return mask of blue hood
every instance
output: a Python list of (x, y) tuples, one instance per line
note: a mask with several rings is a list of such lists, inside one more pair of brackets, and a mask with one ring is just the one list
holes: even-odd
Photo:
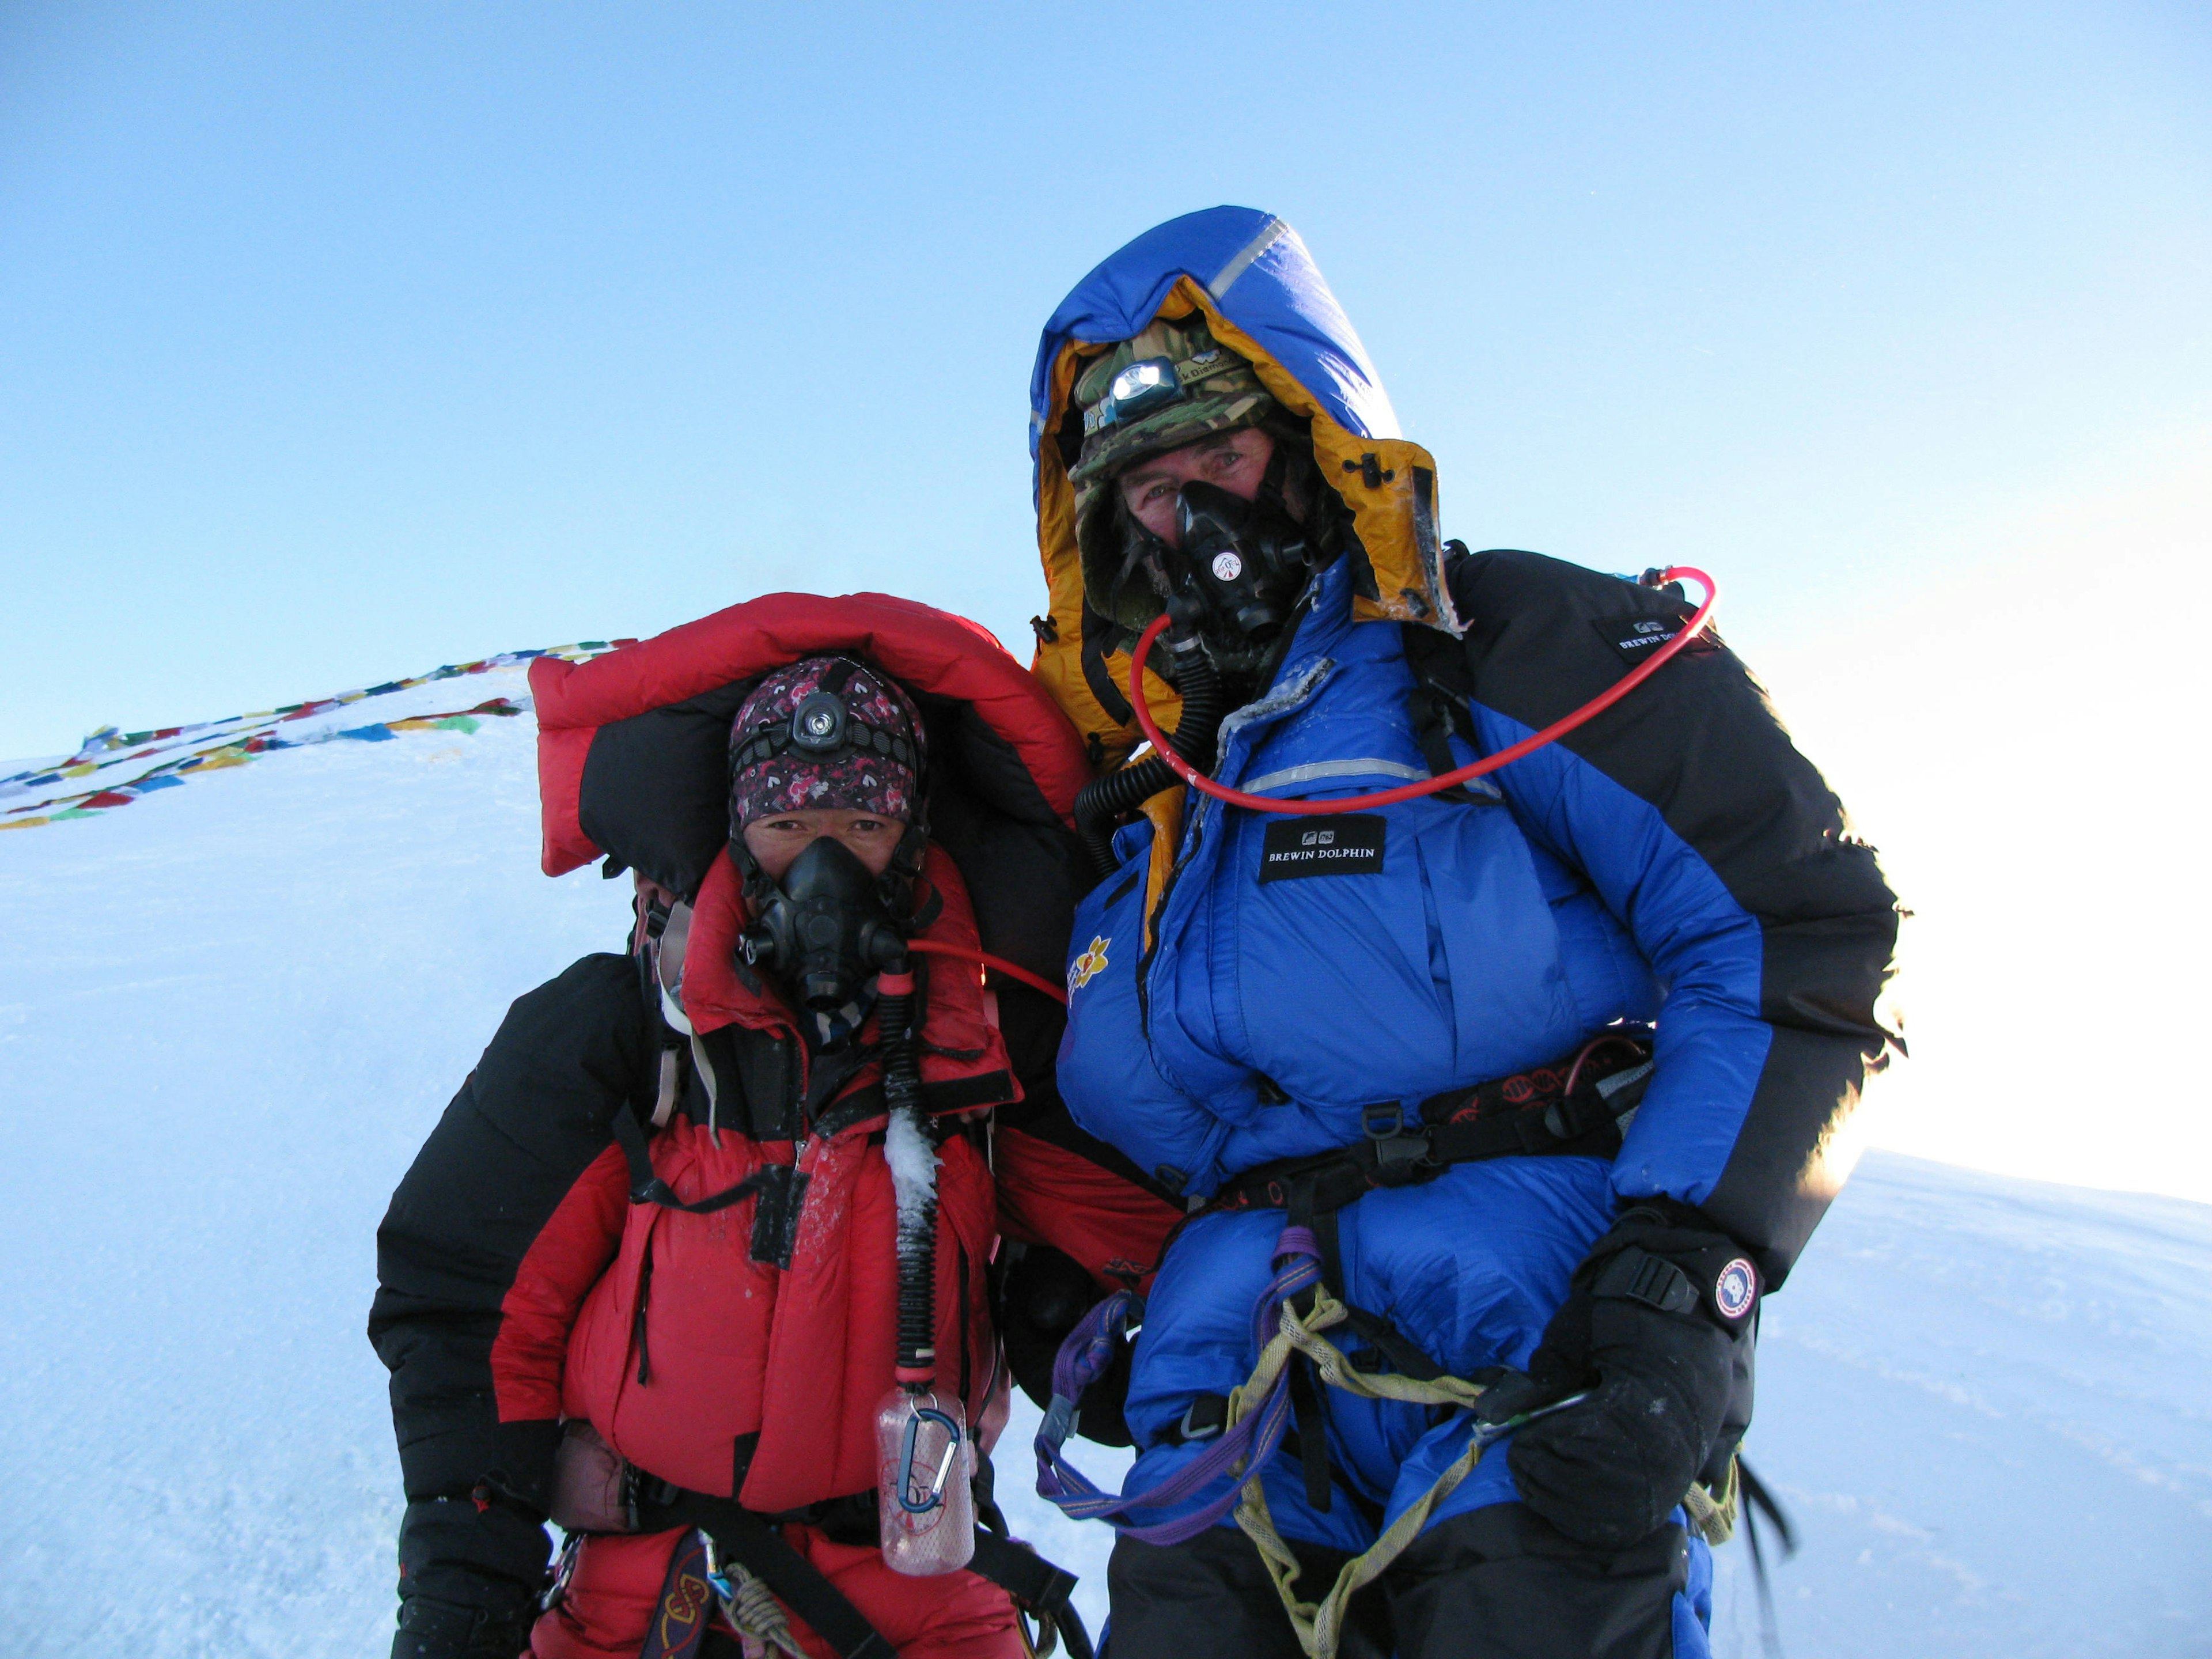
[[(1431, 624), (1457, 631), (1442, 577), (1434, 464), (1425, 452), (1400, 436), (1396, 416), (1364, 345), (1296, 232), (1280, 218), (1251, 209), (1223, 206), (1187, 215), (1144, 233), (1091, 270), (1056, 309), (1044, 329), (1032, 374), (1030, 443), (1040, 552), (1050, 592), (1034, 667), (1106, 767), (1125, 757), (1138, 739), (1127, 696), (1130, 637), (1085, 605), (1066, 428), (1073, 386), (1084, 362), (1102, 349), (1138, 335), (1157, 319), (1204, 315), (1216, 341), (1248, 360), (1269, 393), (1293, 416), (1309, 420), (1317, 467), (1349, 509), (1354, 532), (1353, 617)], [(1170, 722), (1179, 702), (1164, 682), (1151, 682), (1150, 704)]]
[(1074, 287), (1045, 325), (1032, 376), (1030, 446), (1033, 463), (1048, 417), (1053, 367), (1066, 343), (1109, 344), (1132, 337), (1151, 324), (1179, 278), (1188, 276), (1203, 287), (1224, 315), (1267, 351), (1347, 432), (1369, 438), (1399, 438), (1397, 419), (1364, 345), (1296, 231), (1283, 220), (1254, 209), (1223, 206), (1188, 214), (1146, 231), (1099, 264)]

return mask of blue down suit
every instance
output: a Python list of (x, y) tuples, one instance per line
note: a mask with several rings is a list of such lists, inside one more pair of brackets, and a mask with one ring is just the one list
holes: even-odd
[[(1117, 869), (1084, 900), (1074, 925), (1059, 1086), (1078, 1121), (1193, 1206), (1255, 1165), (1357, 1145), (1368, 1114), (1395, 1102), (1410, 1121), (1427, 1097), (1560, 1060), (1611, 1024), (1652, 1025), (1656, 1066), (1617, 1158), (1512, 1157), (1455, 1165), (1427, 1184), (1371, 1192), (1340, 1214), (1342, 1289), (1456, 1375), (1527, 1364), (1581, 1259), (1627, 1200), (1660, 1195), (1702, 1208), (1779, 1282), (1840, 1181), (1836, 1133), (1895, 1038), (1883, 1012), (1897, 915), (1875, 861), (1734, 654), (1704, 640), (1592, 724), (1449, 798), (1433, 796), (1339, 818), (1269, 817), (1176, 791), (1116, 836)], [(1068, 529), (1066, 386), (1086, 344), (1132, 337), (1156, 315), (1200, 313), (1311, 428), (1321, 471), (1345, 496), (1352, 549), (1317, 576), (1270, 684), (1223, 723), (1214, 776), (1250, 793), (1315, 800), (1369, 793), (1432, 774), (1415, 731), (1411, 629), (1458, 638), (1468, 687), (1453, 763), (1502, 750), (1618, 681), (1646, 638), (1681, 625), (1679, 598), (1534, 555), (1439, 545), (1433, 463), (1400, 436), (1365, 353), (1292, 232), (1267, 216), (1222, 208), (1159, 228), (1091, 273), (1048, 327), (1035, 389), (1039, 521), (1054, 613), (1037, 669), (1109, 760), (1127, 751), (1127, 637), (1083, 602)], [(1175, 1433), (1194, 1398), (1237, 1388), (1255, 1360), (1250, 1324), (1283, 1211), (1197, 1213), (1174, 1239), (1150, 1291), (1126, 1411), (1139, 1453), (1127, 1490), (1152, 1487), (1203, 1450)], [(1263, 1472), (1273, 1517), (1285, 1537), (1356, 1553), (1467, 1447), (1467, 1415), (1324, 1391), (1334, 1501), (1316, 1509), (1288, 1454)], [(1674, 1651), (1702, 1655), (1711, 1563), (1693, 1540), (1676, 1576)], [(1501, 1442), (1428, 1523), (1516, 1500)], [(1167, 725), (1173, 693), (1157, 683), (1148, 695)], [(1333, 828), (1358, 848), (1332, 861)]]

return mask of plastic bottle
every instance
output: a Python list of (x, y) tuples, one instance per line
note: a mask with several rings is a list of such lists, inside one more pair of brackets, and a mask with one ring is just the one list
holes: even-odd
[(915, 1394), (896, 1387), (880, 1403), (875, 1422), (878, 1465), (879, 1543), (887, 1565), (898, 1572), (916, 1577), (938, 1575), (963, 1568), (974, 1553), (975, 1518), (972, 1485), (975, 1457), (959, 1398), (932, 1392)]

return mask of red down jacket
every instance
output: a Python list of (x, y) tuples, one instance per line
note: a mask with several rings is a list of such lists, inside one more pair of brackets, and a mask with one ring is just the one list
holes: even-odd
[[(775, 1514), (872, 1488), (873, 1408), (892, 1383), (896, 1279), (883, 1097), (868, 1026), (848, 1056), (811, 1055), (782, 996), (734, 953), (748, 911), (726, 843), (727, 725), (746, 688), (771, 667), (830, 649), (864, 654), (902, 680), (929, 726), (931, 842), (916, 888), (924, 939), (988, 951), (1057, 978), (1072, 906), (1068, 811), (1088, 769), (1071, 729), (1034, 682), (980, 629), (926, 607), (872, 595), (829, 600), (785, 594), (752, 602), (583, 665), (544, 660), (535, 670), (549, 873), (604, 854), (694, 905), (681, 991), (689, 1041), (661, 1019), (629, 955), (588, 957), (517, 1003), (398, 1189), (379, 1237), (380, 1284), (369, 1333), (388, 1367), (409, 1507), (401, 1537), (402, 1592), (479, 1606), (487, 1586), (533, 1584), (547, 1559), (543, 1529), (561, 1420), (584, 1419), (625, 1459), (659, 1479)], [(1144, 1278), (1179, 1212), (1066, 1118), (1051, 1080), (1061, 1010), (1031, 988), (945, 957), (923, 957), (922, 1104), (942, 1124), (937, 1300), (939, 1378), (979, 1422), (1005, 1385), (987, 1282), (1001, 1237), (1062, 1249), (1105, 1285)], [(978, 1656), (1014, 1652), (1004, 1595), (969, 1576), (902, 1581), (874, 1558), (794, 1522), (785, 1530), (905, 1652)], [(562, 1603), (538, 1626), (542, 1655), (636, 1654), (675, 1537), (586, 1539)], [(688, 1203), (781, 1164), (769, 1192), (704, 1216), (629, 1200), (630, 1176), (613, 1127), (626, 1112), (647, 1131), (653, 1170)], [(650, 1126), (665, 1052), (678, 1061), (676, 1109), (657, 1133)]]

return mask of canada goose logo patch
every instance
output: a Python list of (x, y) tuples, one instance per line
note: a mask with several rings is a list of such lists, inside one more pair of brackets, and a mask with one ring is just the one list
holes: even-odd
[(1756, 1295), (1757, 1278), (1753, 1265), (1742, 1257), (1731, 1260), (1722, 1270), (1715, 1285), (1715, 1303), (1723, 1317), (1731, 1320), (1740, 1319), (1749, 1311)]
[(1094, 936), (1092, 941), (1074, 960), (1068, 969), (1067, 982), (1071, 994), (1084, 988), (1092, 977), (1109, 965), (1108, 951), (1111, 939), (1102, 936)]

